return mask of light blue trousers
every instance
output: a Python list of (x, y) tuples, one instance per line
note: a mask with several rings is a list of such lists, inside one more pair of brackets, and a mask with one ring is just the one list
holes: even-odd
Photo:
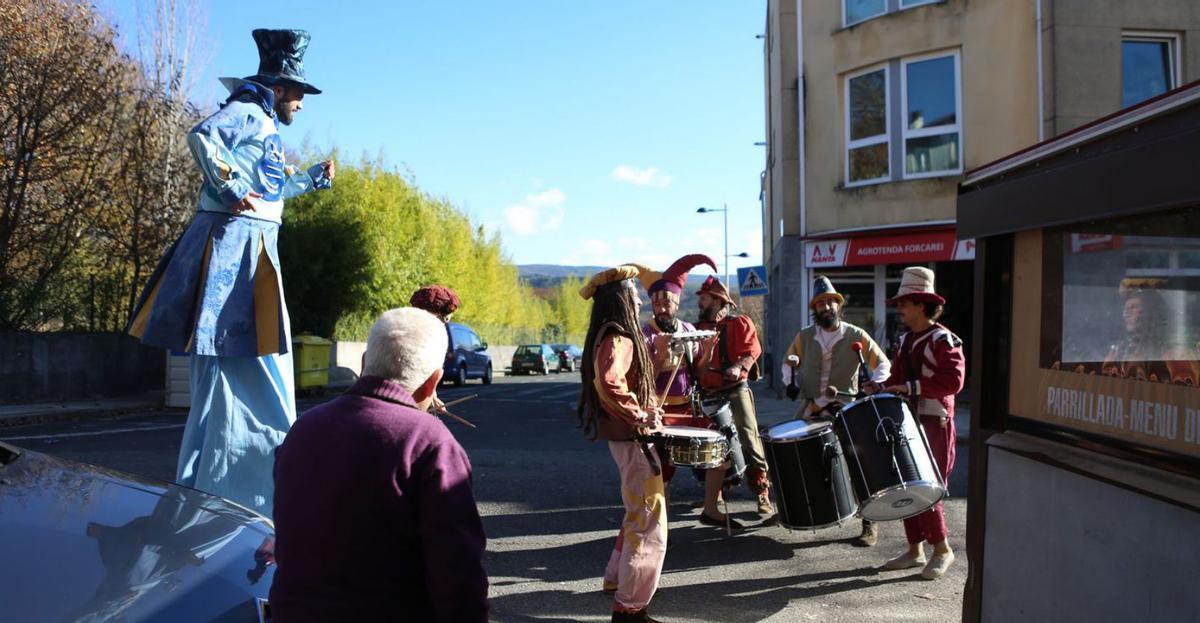
[(274, 453), (296, 418), (292, 356), (290, 352), (259, 357), (225, 357), (192, 355), (190, 364), (191, 406), (182, 440), (176, 479), (178, 483), (228, 499), (270, 518), (273, 511), (273, 479)]

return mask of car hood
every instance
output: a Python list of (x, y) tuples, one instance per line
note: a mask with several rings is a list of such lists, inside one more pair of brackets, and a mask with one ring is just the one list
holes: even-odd
[(231, 502), (194, 490), (23, 450), (21, 456), (0, 468), (0, 621), (150, 621), (258, 621), (257, 598), (265, 599), (273, 577), (274, 530), (268, 520)]

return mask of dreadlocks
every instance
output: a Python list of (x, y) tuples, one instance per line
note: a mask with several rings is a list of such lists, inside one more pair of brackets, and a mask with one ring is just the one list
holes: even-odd
[(636, 310), (637, 291), (624, 280), (600, 286), (594, 295), (590, 323), (584, 347), (582, 366), (582, 389), (577, 411), (579, 425), (589, 439), (595, 439), (597, 434), (597, 418), (602, 409), (595, 385), (595, 351), (597, 343), (609, 331), (616, 331), (631, 339), (634, 349), (632, 369), (634, 378), (630, 388), (643, 408), (648, 407), (654, 399), (653, 369), (648, 350), (642, 337)]

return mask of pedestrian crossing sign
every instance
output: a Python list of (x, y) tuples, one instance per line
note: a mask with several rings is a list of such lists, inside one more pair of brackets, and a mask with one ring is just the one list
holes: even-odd
[(740, 296), (757, 296), (766, 295), (769, 289), (764, 265), (751, 267), (738, 268), (737, 272)]

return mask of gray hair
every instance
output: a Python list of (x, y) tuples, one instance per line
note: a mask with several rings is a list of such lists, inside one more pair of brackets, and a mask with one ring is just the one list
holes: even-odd
[(394, 380), (410, 392), (416, 390), (437, 370), (442, 367), (448, 346), (447, 327), (440, 319), (426, 311), (416, 308), (409, 307), (389, 310), (381, 315), (369, 331), (363, 371), (364, 375), (378, 376)]

